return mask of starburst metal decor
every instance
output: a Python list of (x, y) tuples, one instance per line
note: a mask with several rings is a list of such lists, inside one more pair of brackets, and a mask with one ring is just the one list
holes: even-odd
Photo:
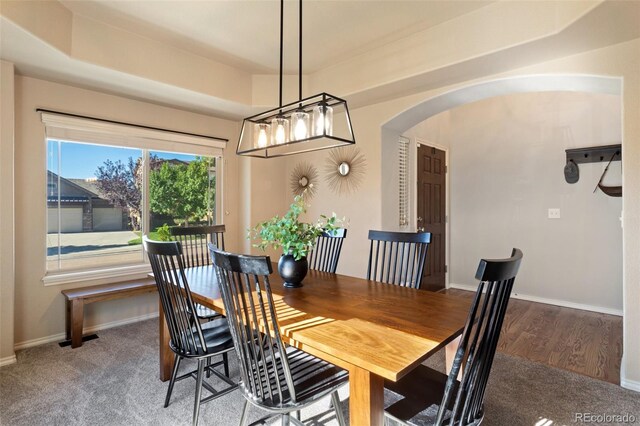
[(338, 193), (343, 194), (354, 192), (358, 188), (364, 177), (366, 169), (366, 159), (357, 147), (335, 149), (331, 151), (325, 166), (326, 175), (325, 179), (331, 189)]
[(306, 162), (304, 162), (297, 165), (292, 172), (290, 179), (290, 185), (293, 195), (302, 195), (304, 192), (306, 198), (310, 198), (314, 196), (317, 190), (318, 172), (314, 166)]

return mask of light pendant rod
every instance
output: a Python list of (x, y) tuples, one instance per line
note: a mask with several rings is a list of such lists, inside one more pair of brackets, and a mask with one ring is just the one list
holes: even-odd
[(299, 0), (299, 100), (302, 100), (302, 30), (303, 26), (302, 21), (303, 15), (302, 4), (302, 0)]
[(283, 98), (284, 0), (280, 0), (280, 63), (279, 86), (279, 105), (273, 109), (245, 118), (241, 130), (236, 154), (261, 158), (270, 158), (353, 145), (355, 140), (346, 100), (337, 97), (324, 92), (303, 99), (302, 90), (302, 74), (303, 0), (299, 0), (299, 77), (299, 100), (283, 105)]
[(280, 0), (280, 41), (279, 76), (279, 107), (281, 108), (283, 105), (283, 34), (284, 4), (284, 0)]

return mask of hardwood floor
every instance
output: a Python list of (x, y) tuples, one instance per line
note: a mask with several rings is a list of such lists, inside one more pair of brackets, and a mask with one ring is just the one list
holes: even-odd
[[(622, 317), (514, 299), (511, 299), (504, 322), (501, 336), (498, 346), (500, 352), (574, 372), (619, 385), (622, 350)], [(449, 289), (443, 292), (472, 298), (472, 292), (455, 289)]]

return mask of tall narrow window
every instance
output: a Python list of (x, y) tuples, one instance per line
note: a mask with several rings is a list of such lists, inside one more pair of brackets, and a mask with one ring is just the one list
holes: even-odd
[(405, 137), (400, 137), (398, 143), (398, 188), (399, 224), (400, 227), (405, 227), (409, 225), (409, 181), (408, 172), (409, 139)]

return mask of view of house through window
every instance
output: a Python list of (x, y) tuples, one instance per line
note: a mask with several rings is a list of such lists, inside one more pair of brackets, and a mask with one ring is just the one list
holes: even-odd
[(165, 239), (169, 227), (215, 223), (216, 168), (214, 158), (183, 154), (84, 143), (70, 142), (48, 139), (47, 145), (47, 271), (91, 269), (143, 263), (144, 259), (140, 236), (147, 232), (152, 239)]

